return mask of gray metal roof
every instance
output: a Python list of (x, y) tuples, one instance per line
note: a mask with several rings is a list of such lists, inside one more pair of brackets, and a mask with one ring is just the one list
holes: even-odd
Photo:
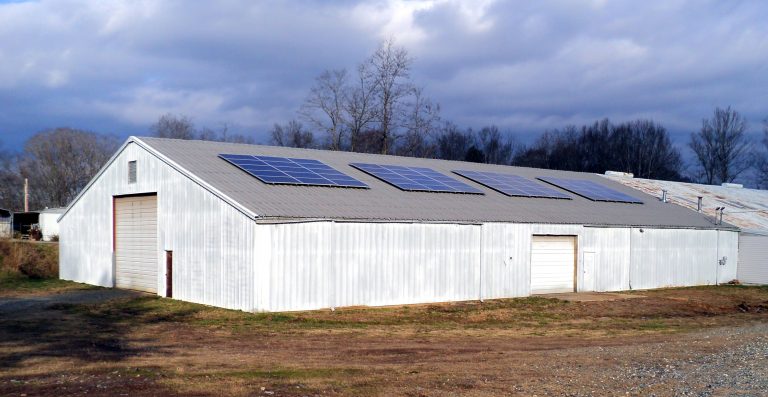
[[(199, 141), (190, 141), (143, 137), (137, 139), (262, 219), (320, 219), (386, 221), (464, 222), (470, 223), (491, 222), (543, 223), (618, 226), (642, 226), (734, 229), (731, 225), (714, 225), (712, 221), (701, 215), (676, 205), (661, 202), (656, 198), (594, 174), (428, 159), (280, 147)], [(641, 199), (644, 205), (592, 201), (570, 193), (573, 200), (509, 197), (450, 172), (458, 169), (510, 173), (532, 179), (542, 176), (553, 176), (594, 181)], [(370, 189), (274, 185), (266, 184), (219, 158), (222, 153), (278, 156), (316, 159), (369, 185)], [(403, 191), (350, 166), (356, 162), (428, 167), (462, 181), (483, 191), (484, 195)]]
[(752, 189), (678, 182), (644, 179), (621, 176), (604, 176), (610, 179), (649, 194), (660, 196), (662, 190), (667, 190), (670, 202), (695, 211), (698, 205), (698, 196), (703, 198), (702, 213), (714, 219), (716, 207), (725, 207), (723, 220), (746, 231), (764, 234), (768, 234), (768, 191)]
[(37, 212), (41, 213), (45, 213), (62, 214), (66, 211), (67, 207), (55, 207), (53, 208), (47, 208), (37, 211)]

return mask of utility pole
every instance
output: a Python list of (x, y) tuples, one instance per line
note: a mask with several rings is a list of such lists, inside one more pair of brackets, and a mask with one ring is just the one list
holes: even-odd
[(24, 178), (24, 212), (29, 212), (29, 189), (28, 178)]

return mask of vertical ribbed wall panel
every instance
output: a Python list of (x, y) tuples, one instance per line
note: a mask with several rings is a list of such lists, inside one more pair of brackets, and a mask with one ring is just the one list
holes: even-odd
[[(599, 292), (628, 290), (630, 273), (630, 228), (585, 228), (584, 243), (581, 251), (582, 261), (584, 251), (593, 252), (595, 260), (594, 290)], [(580, 272), (583, 278), (585, 272)]]
[(739, 244), (738, 248), (739, 254), (737, 275), (740, 282), (752, 284), (768, 284), (768, 236), (763, 235), (741, 234), (739, 237)]
[(717, 252), (718, 246), (716, 230), (695, 230), (632, 228), (631, 233), (631, 260), (630, 281), (632, 289), (642, 289), (715, 284), (717, 268)]
[(522, 224), (487, 223), (483, 225), (482, 246), (482, 285), (481, 289), (482, 299), (528, 296), (530, 292), (530, 254), (532, 225)]
[(717, 277), (717, 283), (725, 283), (737, 279), (737, 265), (739, 261), (739, 233), (730, 231), (718, 231), (718, 250), (717, 259), (723, 262), (718, 266)]
[[(188, 301), (244, 310), (254, 310), (259, 303), (254, 297), (256, 277), (251, 276), (254, 271), (255, 255), (254, 233), (256, 225), (252, 220), (154, 156), (136, 144), (130, 143), (119, 155), (114, 162), (71, 209), (61, 222), (60, 267), (60, 278), (105, 286), (112, 286), (112, 197), (118, 195), (158, 193), (158, 295), (165, 295), (165, 250), (174, 250), (174, 298)], [(137, 183), (128, 184), (128, 161), (137, 160)]]
[(419, 303), (478, 299), (479, 269), (480, 225), (376, 223), (349, 223), (315, 222), (308, 223), (262, 226), (272, 228), (270, 310), (299, 310), (329, 307), (363, 305), (375, 306), (408, 303)]

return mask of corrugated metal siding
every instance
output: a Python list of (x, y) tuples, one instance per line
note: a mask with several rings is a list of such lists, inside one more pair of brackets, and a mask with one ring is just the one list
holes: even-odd
[[(630, 248), (630, 228), (585, 228), (582, 258), (585, 251), (594, 253), (595, 265), (594, 290), (599, 292), (629, 290), (630, 266), (631, 255)], [(583, 279), (583, 271), (581, 273)]]
[(11, 231), (11, 222), (10, 218), (5, 219), (4, 217), (4, 219), (0, 219), (0, 238), (9, 238), (12, 236)]
[(272, 241), (273, 247), (269, 265), (272, 270), (269, 279), (270, 293), (268, 302), (270, 310), (275, 311), (331, 307), (330, 298), (331, 273), (328, 252), (332, 250), (332, 223), (309, 223), (263, 226), (272, 229)]
[(742, 234), (739, 237), (739, 251), (738, 280), (743, 283), (756, 284), (768, 284), (768, 236)]
[[(255, 258), (256, 226), (253, 221), (135, 144), (129, 144), (113, 163), (61, 220), (60, 278), (104, 286), (113, 286), (112, 241), (112, 196), (157, 192), (159, 239), (157, 250), (174, 250), (174, 298), (235, 309), (254, 310), (263, 307), (258, 292), (263, 281), (256, 277), (260, 270)], [(158, 255), (158, 293), (164, 296), (165, 278), (164, 255)], [(128, 160), (137, 160), (137, 183), (128, 184)]]
[(42, 212), (39, 216), (39, 222), (42, 235), (44, 241), (51, 241), (54, 236), (58, 236), (60, 232), (59, 227), (57, 220), (61, 213), (51, 212)]
[(478, 299), (479, 269), (480, 226), (443, 224), (351, 223), (316, 222), (295, 224), (259, 225), (270, 229), (271, 237), (269, 310), (275, 311), (311, 309), (342, 306), (365, 305), (371, 306)]
[[(529, 296), (530, 292), (530, 262), (531, 234), (533, 225), (521, 224), (488, 223), (482, 225), (482, 289), (480, 293), (483, 299)], [(558, 228), (553, 224), (552, 229)]]
[[(594, 291), (615, 291), (637, 289), (714, 283), (717, 264), (717, 231), (651, 229), (599, 228), (565, 225), (491, 223), (482, 225), (316, 222), (258, 226), (259, 261), (269, 263), (258, 267), (268, 272), (258, 277), (268, 280), (267, 304), (262, 310), (280, 311), (361, 305), (382, 305), (517, 297), (530, 295), (531, 239), (533, 235), (577, 236), (577, 284), (580, 291), (584, 290), (583, 252), (594, 252), (595, 258)], [(723, 238), (721, 247), (731, 244)]]
[(718, 231), (718, 248), (717, 259), (719, 265), (717, 269), (717, 283), (726, 283), (737, 279), (737, 271), (739, 259), (738, 242), (739, 237), (739, 232), (722, 231)]
[(645, 229), (633, 228), (631, 232), (631, 254), (630, 283), (632, 289), (647, 289), (656, 288), (715, 284), (718, 265), (717, 258), (718, 236), (716, 231), (690, 230), (673, 230)]

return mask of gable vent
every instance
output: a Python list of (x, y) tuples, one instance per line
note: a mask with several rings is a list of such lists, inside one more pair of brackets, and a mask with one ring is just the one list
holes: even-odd
[(134, 161), (129, 161), (128, 164), (128, 183), (136, 183), (137, 179), (137, 163), (134, 159)]

